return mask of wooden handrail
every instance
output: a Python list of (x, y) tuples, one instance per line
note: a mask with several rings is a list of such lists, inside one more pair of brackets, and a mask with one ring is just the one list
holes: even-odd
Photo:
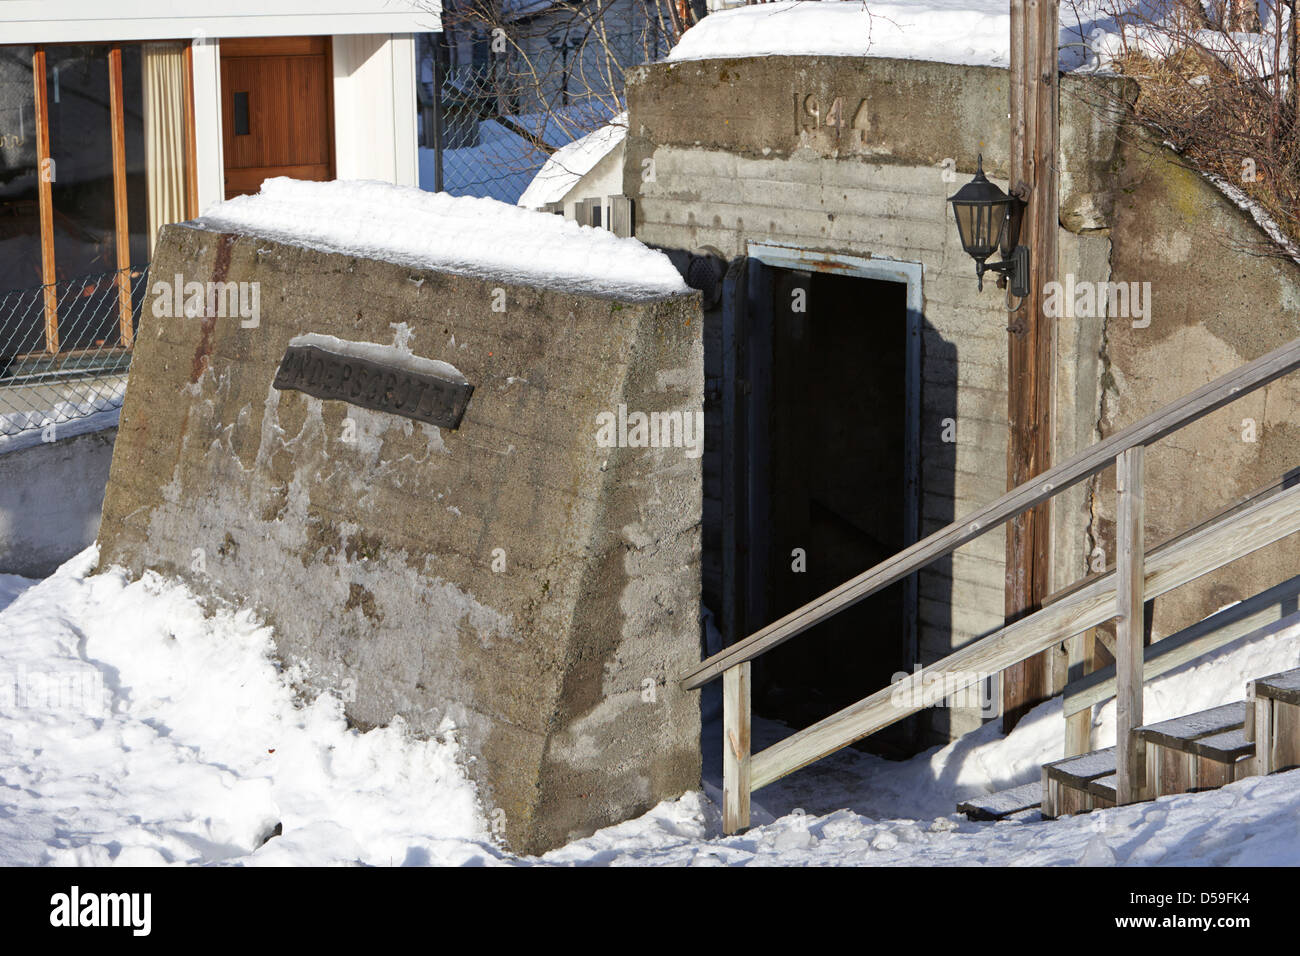
[[(1292, 617), (1295, 612), (1286, 609), (1300, 602), (1300, 574), (1245, 600), (1224, 609), (1144, 648), (1144, 673), (1147, 679), (1160, 675), (1249, 634)], [(1064, 717), (1069, 717), (1115, 697), (1116, 667), (1112, 664), (1069, 682), (1062, 694)]]
[[(755, 791), (860, 739), (885, 728), (949, 695), (1115, 616), (1118, 595), (1117, 576), (1109, 574), (1068, 597), (1012, 623), (752, 756), (749, 768), (749, 786)], [(1143, 585), (1144, 599), (1154, 598), (1300, 530), (1300, 487), (1294, 487), (1235, 513), (1146, 558)]]
[[(1259, 502), (1281, 491), (1300, 483), (1300, 468), (1295, 468), (1282, 476), (1236, 499), (1230, 504), (1180, 532), (1165, 539), (1147, 551), (1148, 556), (1153, 556), (1206, 527)], [(1041, 603), (1044, 607), (1064, 598), (1103, 577), (1116, 574), (1112, 565), (1104, 571), (1089, 573), (1043, 598)]]
[(1137, 446), (1146, 446), (1300, 367), (1299, 338), (1182, 397), (1014, 489), (992, 503), (951, 524), (700, 663), (680, 679), (684, 689), (697, 689), (737, 664), (750, 661), (840, 611), (901, 580), (1026, 511), (1106, 468), (1122, 453)]

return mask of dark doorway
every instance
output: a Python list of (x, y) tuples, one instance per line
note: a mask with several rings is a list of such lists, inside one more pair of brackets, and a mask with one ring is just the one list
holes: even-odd
[[(706, 501), (706, 572), (712, 546), (720, 558), (720, 587), (711, 594), (706, 573), (705, 599), (718, 609), (723, 643), (738, 641), (904, 549), (916, 540), (919, 508), (920, 273), (914, 266), (764, 247), (767, 257), (736, 259), (728, 270), (718, 311), (716, 375), (721, 441), (715, 441), (719, 481), (717, 537), (712, 539)], [(917, 602), (915, 580), (910, 578), (867, 598), (754, 660), (754, 713), (801, 729), (889, 685), (896, 672), (910, 672), (916, 657)], [(864, 749), (901, 757), (913, 750), (914, 728), (910, 719), (862, 742)]]
[[(769, 474), (766, 507), (755, 501), (757, 515), (768, 512), (767, 598), (762, 627), (902, 550), (907, 544), (904, 498), (907, 380), (907, 290), (905, 284), (839, 274), (776, 269), (772, 278), (772, 369), (769, 419), (770, 448), (755, 456), (758, 468), (765, 457)], [(900, 583), (840, 613), (760, 659), (754, 706), (759, 713), (802, 728), (888, 684), (895, 673), (910, 669), (904, 611), (904, 588)], [(894, 750), (896, 741), (880, 740), (876, 749)]]

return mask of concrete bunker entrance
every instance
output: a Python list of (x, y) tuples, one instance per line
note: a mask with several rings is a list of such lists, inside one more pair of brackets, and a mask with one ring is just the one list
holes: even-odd
[[(914, 543), (918, 528), (917, 484), (920, 359), (919, 266), (751, 246), (744, 334), (752, 380), (748, 384), (749, 442), (742, 455), (748, 505), (740, 540), (748, 550), (747, 632), (752, 633)], [(895, 672), (910, 671), (917, 658), (915, 580), (898, 583), (829, 619), (754, 662), (755, 713), (804, 728), (888, 684)], [(864, 742), (865, 749), (899, 756), (911, 750), (915, 729), (906, 722)]]

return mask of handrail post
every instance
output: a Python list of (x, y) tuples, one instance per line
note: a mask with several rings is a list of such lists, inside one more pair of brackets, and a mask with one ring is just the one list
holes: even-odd
[(750, 691), (751, 663), (747, 661), (729, 668), (723, 674), (723, 830), (728, 835), (736, 833), (750, 826), (751, 772), (751, 696)]
[(1117, 652), (1116, 671), (1117, 725), (1116, 734), (1117, 804), (1123, 805), (1142, 800), (1145, 787), (1145, 748), (1135, 731), (1143, 723), (1143, 662), (1145, 580), (1144, 511), (1143, 483), (1144, 473), (1144, 445), (1135, 445), (1116, 457), (1117, 511)]

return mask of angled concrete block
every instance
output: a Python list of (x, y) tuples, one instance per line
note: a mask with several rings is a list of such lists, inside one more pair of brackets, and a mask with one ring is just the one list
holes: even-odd
[[(678, 690), (674, 677), (699, 659), (701, 460), (684, 439), (673, 447), (601, 447), (598, 416), (656, 412), (694, 423), (703, 401), (701, 326), (696, 295), (616, 300), (475, 278), (174, 225), (160, 237), (150, 280), (259, 282), (261, 313), (255, 328), (234, 318), (158, 317), (147, 298), (100, 526), (101, 563), (182, 578), (206, 599), (254, 608), (274, 626), (277, 653), (301, 669), (305, 693), (341, 692), (349, 717), (363, 729), (402, 717), (419, 734), (456, 733), (489, 818), (516, 852), (542, 852), (700, 786), (699, 698)], [(457, 430), (273, 385), (286, 348), (303, 332), (409, 350), (417, 357), (451, 364), (474, 388)]]

